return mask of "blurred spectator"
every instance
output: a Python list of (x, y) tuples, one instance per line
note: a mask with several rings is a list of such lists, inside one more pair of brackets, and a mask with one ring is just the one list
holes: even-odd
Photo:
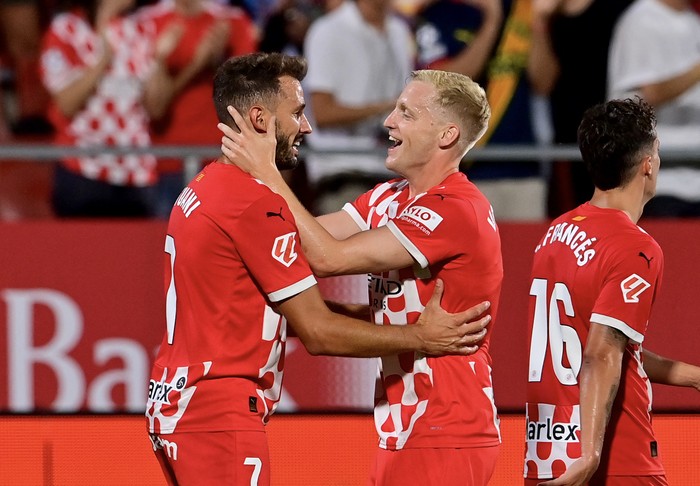
[(264, 52), (279, 52), (289, 55), (303, 55), (303, 42), (310, 25), (323, 11), (321, 2), (308, 0), (283, 0), (278, 3), (277, 9), (268, 16), (264, 25), (262, 38), (260, 46), (260, 50)]
[[(216, 126), (218, 119), (211, 101), (214, 71), (228, 57), (255, 52), (257, 48), (257, 33), (254, 25), (243, 9), (222, 5), (215, 0), (161, 0), (157, 5), (143, 10), (140, 17), (153, 21), (156, 39), (154, 72), (148, 82), (154, 95), (148, 98), (148, 109), (152, 116), (152, 143), (157, 144), (186, 145), (220, 145), (220, 136), (211, 128)], [(157, 214), (167, 219), (174, 202), (184, 186), (183, 163), (178, 158), (158, 161), (159, 172)]]
[[(56, 129), (56, 143), (81, 147), (150, 146), (149, 118), (142, 100), (149, 94), (144, 90), (151, 63), (149, 36), (135, 15), (128, 13), (134, 5), (134, 0), (95, 0), (89, 1), (65, 0), (59, 4), (59, 13), (54, 17), (44, 38), (41, 59), (41, 71), (44, 84), (52, 95), (49, 116)], [(53, 199), (55, 212), (59, 216), (151, 216), (153, 212), (156, 169), (155, 158), (150, 155), (133, 154), (119, 155), (106, 154), (64, 159), (56, 168)]]
[[(700, 148), (700, 17), (691, 7), (690, 0), (636, 0), (620, 18), (615, 28), (610, 50), (608, 73), (608, 97), (613, 98), (623, 98), (638, 94), (655, 108), (657, 115), (657, 132), (663, 148), (683, 148), (696, 150)], [(645, 216), (700, 216), (700, 165), (689, 157), (688, 161), (676, 161), (664, 160), (664, 169), (659, 173), (655, 197), (645, 208)]]
[[(401, 92), (414, 64), (413, 38), (408, 25), (391, 11), (391, 0), (358, 0), (346, 1), (314, 22), (311, 26), (305, 40), (304, 51), (309, 63), (309, 71), (304, 83), (313, 126), (317, 127), (308, 137), (309, 147), (318, 150), (377, 150), (388, 146), (388, 135), (383, 126), (384, 119), (393, 108), (397, 97)], [(312, 154), (306, 160), (308, 176), (316, 191), (315, 211), (323, 214), (336, 211), (348, 200), (353, 199), (379, 182), (387, 180), (391, 175), (384, 165), (385, 154)]]
[[(42, 30), (39, 0), (0, 0), (0, 35), (3, 39), (8, 62), (7, 67), (12, 75), (14, 100), (16, 107), (13, 120), (5, 120), (5, 131), (9, 126), (16, 135), (48, 135), (52, 128), (46, 119), (46, 111), (49, 100), (49, 95), (41, 84), (39, 72), (39, 59)], [(2, 136), (2, 126), (0, 126), (0, 136)]]
[[(549, 98), (554, 143), (573, 145), (577, 144), (577, 129), (584, 112), (587, 108), (605, 101), (608, 51), (613, 28), (617, 19), (632, 0), (533, 0), (533, 27), (532, 42), (528, 64), (528, 73), (533, 91), (542, 96)], [(554, 216), (567, 211), (590, 199), (594, 189), (583, 163), (579, 160), (553, 162), (549, 190), (549, 213)]]
[[(485, 87), (492, 112), (489, 128), (478, 145), (534, 144), (535, 138), (532, 120), (532, 110), (529, 84), (525, 75), (530, 41), (530, 22), (531, 0), (435, 0), (427, 4), (418, 14), (417, 41), (420, 67), (452, 71), (467, 75), (476, 80)], [(538, 161), (492, 161), (463, 165), (468, 176), (487, 197), (493, 206), (496, 217), (508, 220), (539, 220), (545, 216), (546, 184)]]
[[(2, 84), (0, 84), (0, 143), (9, 141), (11, 138), (11, 134), (10, 127), (8, 122), (8, 118), (5, 112), (6, 107), (5, 106), (6, 102), (5, 99), (6, 95), (3, 88)], [(0, 71), (2, 67), (0, 64)]]

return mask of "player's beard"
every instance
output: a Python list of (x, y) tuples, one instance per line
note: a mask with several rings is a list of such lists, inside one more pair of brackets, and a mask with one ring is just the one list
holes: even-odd
[(296, 168), (298, 165), (298, 158), (294, 155), (292, 143), (290, 143), (288, 136), (284, 134), (278, 121), (276, 123), (276, 165), (279, 170), (288, 170)]

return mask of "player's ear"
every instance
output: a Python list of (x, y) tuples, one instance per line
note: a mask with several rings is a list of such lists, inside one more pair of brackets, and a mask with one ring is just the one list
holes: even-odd
[(267, 132), (267, 122), (268, 114), (262, 106), (258, 105), (253, 105), (249, 111), (249, 117), (252, 125), (255, 130), (262, 133)]
[(453, 124), (450, 124), (445, 127), (440, 134), (439, 145), (442, 148), (446, 148), (455, 144), (459, 139), (460, 134), (459, 127)]
[(652, 175), (653, 167), (651, 160), (651, 156), (645, 156), (643, 160), (641, 165), (643, 166), (641, 168), (644, 175), (645, 176), (650, 176)]

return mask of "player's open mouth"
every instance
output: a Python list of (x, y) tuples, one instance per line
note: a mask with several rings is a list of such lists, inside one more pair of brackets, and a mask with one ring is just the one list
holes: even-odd
[(389, 140), (393, 145), (388, 149), (391, 150), (395, 148), (396, 148), (402, 144), (402, 140), (399, 140), (393, 137), (394, 136), (389, 136)]
[(301, 143), (301, 139), (295, 141), (292, 146), (293, 153), (297, 156), (299, 152), (299, 148)]

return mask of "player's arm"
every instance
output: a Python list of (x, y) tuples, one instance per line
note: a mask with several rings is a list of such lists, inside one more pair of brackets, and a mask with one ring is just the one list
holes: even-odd
[(622, 359), (628, 339), (623, 333), (612, 327), (592, 322), (585, 347), (579, 381), (580, 385), (581, 443), (582, 456), (570, 466), (564, 474), (558, 478), (541, 484), (548, 486), (581, 486), (586, 485), (599, 466), (606, 429), (620, 382)]
[(444, 289), (442, 281), (438, 280), (433, 295), (416, 324), (384, 326), (372, 324), (332, 312), (324, 303), (316, 285), (284, 301), (278, 305), (280, 311), (286, 318), (311, 355), (330, 355), (360, 357), (371, 357), (397, 354), (402, 352), (415, 351), (430, 355), (456, 354), (465, 355), (473, 354), (478, 348), (477, 344), (485, 335), (490, 316), (482, 314), (490, 307), (487, 301), (460, 313), (451, 314), (444, 311), (439, 304)]
[(340, 303), (326, 300), (325, 303), (328, 308), (334, 313), (339, 314), (361, 320), (371, 322), (371, 306), (364, 304), (354, 304)]
[[(388, 228), (384, 227), (368, 231), (361, 231), (352, 218), (343, 211), (331, 214), (320, 220), (331, 229), (332, 234), (327, 231), (316, 218), (307, 211), (286, 183), (275, 164), (275, 153), (276, 141), (274, 131), (270, 130), (263, 134), (258, 133), (251, 125), (250, 121), (243, 118), (233, 107), (229, 107), (229, 111), (240, 131), (240, 133), (220, 122), (218, 127), (224, 135), (222, 142), (222, 152), (230, 160), (254, 177), (262, 181), (275, 192), (284, 198), (293, 214), (300, 234), (302, 247), (312, 269), (316, 275), (322, 277), (336, 275), (377, 272), (410, 266), (414, 261), (411, 255), (391, 232)], [(267, 122), (274, 127), (274, 117)]]
[(700, 392), (700, 367), (687, 363), (664, 357), (644, 349), (643, 352), (643, 366), (647, 375), (652, 382), (657, 383), (675, 386), (688, 387), (693, 387)]

